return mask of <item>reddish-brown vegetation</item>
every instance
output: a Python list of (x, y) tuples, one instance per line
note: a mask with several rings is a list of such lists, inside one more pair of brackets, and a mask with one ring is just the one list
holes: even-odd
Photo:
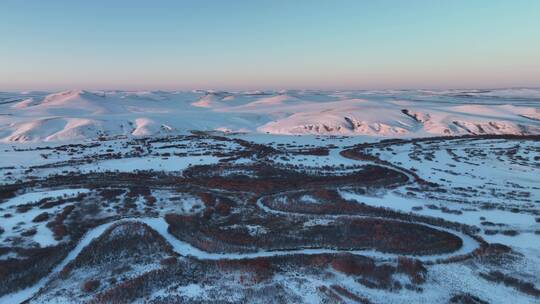
[(100, 285), (100, 281), (98, 280), (87, 280), (82, 284), (81, 289), (83, 292), (87, 292), (88, 293), (96, 291), (98, 289)]
[(69, 249), (65, 244), (56, 246), (43, 248), (31, 248), (27, 249), (19, 248), (0, 248), (0, 252), (4, 251), (8, 252), (13, 251), (21, 257), (16, 259), (12, 258), (0, 260), (0, 285), (0, 296), (31, 285), (38, 281), (42, 277), (50, 272), (53, 267), (63, 258)]
[(37, 222), (41, 222), (45, 221), (49, 219), (50, 215), (48, 212), (43, 212), (36, 216), (32, 221), (32, 222), (37, 223)]
[(461, 294), (455, 295), (449, 300), (449, 304), (490, 304), (476, 296), (466, 293), (465, 294)]
[(49, 227), (53, 232), (54, 237), (56, 240), (60, 240), (66, 236), (67, 234), (67, 228), (64, 224), (64, 221), (71, 212), (75, 209), (75, 205), (68, 205), (63, 208), (63, 209), (61, 213), (57, 214), (53, 220), (47, 223), (47, 227)]
[(519, 291), (537, 298), (540, 298), (540, 290), (536, 288), (533, 283), (524, 281), (505, 274), (499, 271), (492, 271), (488, 273), (480, 273), (480, 276), (489, 281), (500, 283), (502, 283), (507, 286), (512, 287)]

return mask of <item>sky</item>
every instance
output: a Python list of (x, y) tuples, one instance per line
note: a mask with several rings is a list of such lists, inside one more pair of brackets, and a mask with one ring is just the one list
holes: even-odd
[(54, 0), (1, 0), (0, 5), (0, 91), (26, 90), (93, 89), (160, 89), (165, 90), (188, 89), (368, 89), (540, 87), (540, 0), (381, 0), (375, 1), (365, 0), (174, 0), (168, 1), (118, 0), (66, 1)]

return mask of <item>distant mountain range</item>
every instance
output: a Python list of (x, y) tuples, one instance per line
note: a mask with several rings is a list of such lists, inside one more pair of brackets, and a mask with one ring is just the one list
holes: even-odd
[(325, 135), (403, 137), (478, 134), (540, 134), (540, 89), (500, 89), (496, 90), (455, 90), (437, 91), (415, 90), (359, 91), (321, 91), (307, 90), (236, 92), (212, 91), (183, 91), (175, 92), (153, 91), (96, 91), (74, 90), (55, 93), (38, 92), (0, 93), (0, 142), (30, 142), (80, 140), (114, 135), (141, 136), (164, 134), (184, 133), (194, 130), (213, 130), (227, 132), (265, 133), (287, 135)]

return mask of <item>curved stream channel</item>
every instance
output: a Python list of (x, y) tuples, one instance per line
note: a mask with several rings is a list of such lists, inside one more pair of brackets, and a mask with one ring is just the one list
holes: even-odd
[[(190, 256), (195, 258), (204, 260), (237, 259), (247, 259), (288, 255), (307, 255), (341, 253), (347, 253), (371, 257), (380, 260), (390, 260), (395, 259), (400, 256), (408, 256), (413, 257), (422, 261), (435, 261), (441, 259), (445, 259), (470, 253), (479, 247), (479, 243), (469, 236), (461, 232), (450, 229), (422, 223), (414, 223), (447, 232), (455, 235), (461, 238), (463, 243), (460, 249), (452, 253), (444, 254), (420, 256), (395, 254), (379, 252), (375, 250), (343, 250), (319, 248), (320, 249), (307, 249), (262, 251), (247, 253), (212, 253), (203, 251), (186, 242), (182, 241), (178, 239), (167, 231), (168, 225), (163, 218), (142, 218), (126, 218), (103, 224), (92, 229), (87, 232), (72, 251), (65, 257), (63, 261), (54, 268), (51, 273), (40, 280), (34, 285), (19, 291), (0, 297), (0, 303), (20, 303), (31, 298), (51, 279), (61, 271), (66, 265), (77, 257), (82, 250), (114, 224), (133, 221), (140, 222), (146, 224), (160, 234), (172, 247), (174, 251), (183, 256)], [(314, 216), (300, 213), (291, 213), (274, 210), (269, 208), (262, 203), (261, 198), (257, 201), (257, 205), (265, 211), (271, 213), (283, 215), (302, 216)], [(354, 215), (320, 215), (320, 219), (355, 218), (377, 218), (377, 217)]]

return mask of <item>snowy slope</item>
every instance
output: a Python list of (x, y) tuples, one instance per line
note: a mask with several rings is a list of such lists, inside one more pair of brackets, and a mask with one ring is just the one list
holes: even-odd
[(290, 135), (302, 134), (333, 135), (406, 136), (405, 137), (473, 134), (540, 134), (540, 89), (507, 89), (503, 90), (435, 91), (314, 91), (228, 92), (206, 91), (166, 92), (91, 91), (75, 90), (53, 93), (35, 92), (13, 93), (0, 93), (0, 142), (30, 142), (80, 140), (102, 136), (123, 135), (144, 136), (167, 133), (184, 133), (193, 130), (215, 130), (237, 132), (253, 132)]

